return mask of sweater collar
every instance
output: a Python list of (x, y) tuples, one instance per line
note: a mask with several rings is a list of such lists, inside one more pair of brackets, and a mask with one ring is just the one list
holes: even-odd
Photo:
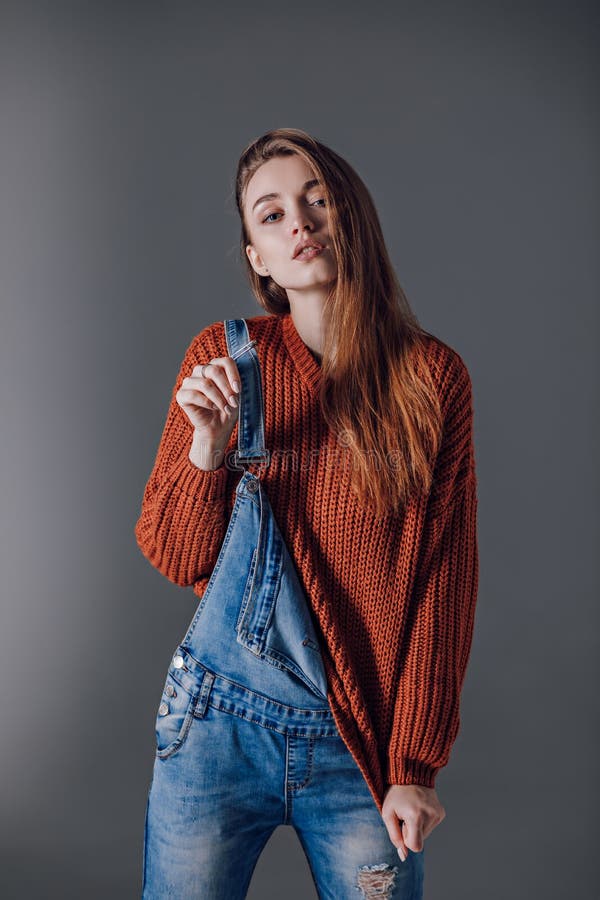
[(312, 392), (317, 392), (321, 379), (321, 366), (299, 334), (294, 323), (291, 313), (287, 312), (282, 318), (282, 333), (288, 351), (302, 379)]

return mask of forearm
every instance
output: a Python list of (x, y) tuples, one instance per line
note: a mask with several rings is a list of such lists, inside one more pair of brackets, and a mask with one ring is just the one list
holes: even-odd
[(216, 341), (216, 329), (211, 326), (189, 344), (172, 392), (168, 413), (151, 473), (144, 490), (139, 517), (135, 526), (135, 535), (139, 548), (150, 563), (169, 579), (179, 585), (190, 585), (209, 574), (214, 567), (226, 528), (228, 516), (229, 471), (223, 462), (226, 447), (214, 446), (202, 442), (188, 418), (175, 399), (183, 380), (202, 359), (221, 356), (224, 349)]
[(453, 503), (438, 544), (430, 559), (426, 572), (420, 574), (415, 585), (406, 637), (403, 643), (385, 780), (389, 784), (419, 784), (433, 788), (437, 772), (447, 764), (460, 724), (460, 695), (470, 652), (478, 587), (478, 552), (476, 528), (477, 502), (475, 477), (471, 475), (461, 488)]
[(152, 565), (168, 579), (181, 586), (190, 585), (211, 571), (215, 564), (225, 531), (227, 514), (226, 507), (227, 471), (224, 465), (212, 471), (204, 471), (198, 467), (185, 455), (173, 466), (160, 484), (145, 493), (140, 514), (135, 527), (135, 535), (139, 548)]

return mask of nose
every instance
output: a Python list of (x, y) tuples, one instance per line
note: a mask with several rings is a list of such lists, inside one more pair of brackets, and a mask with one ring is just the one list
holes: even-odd
[(314, 226), (309, 211), (300, 207), (292, 218), (292, 233), (296, 234), (298, 231), (303, 232), (307, 227), (310, 229)]

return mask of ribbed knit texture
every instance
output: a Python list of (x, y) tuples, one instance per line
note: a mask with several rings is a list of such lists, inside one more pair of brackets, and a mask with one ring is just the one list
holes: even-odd
[[(386, 785), (411, 783), (434, 787), (437, 772), (446, 765), (459, 728), (459, 699), (470, 652), (478, 584), (477, 507), (471, 379), (459, 354), (435, 336), (427, 337), (428, 357), (444, 415), (444, 438), (436, 463), (432, 491), (411, 501), (403, 514), (378, 516), (351, 493), (348, 467), (340, 464), (340, 447), (321, 415), (318, 398), (321, 370), (288, 314), (282, 317), (264, 315), (246, 318), (260, 361), (265, 407), (265, 441), (273, 456), (270, 466), (261, 475), (273, 512), (294, 562), (321, 637), (330, 701), (337, 725), (381, 811)], [(223, 466), (211, 472), (200, 470), (188, 459), (193, 427), (174, 399), (184, 377), (191, 375), (194, 366), (228, 354), (222, 320), (205, 328), (188, 347), (175, 384), (156, 460), (144, 493), (135, 532), (139, 548), (152, 565), (177, 585), (190, 586), (201, 597), (220, 552), (241, 472)], [(227, 449), (237, 447), (237, 423)]]

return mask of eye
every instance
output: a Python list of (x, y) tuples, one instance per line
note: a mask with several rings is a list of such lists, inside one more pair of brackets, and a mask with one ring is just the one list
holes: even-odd
[[(264, 223), (271, 223), (276, 220), (272, 220), (272, 216), (277, 216), (282, 214), (280, 213), (274, 212), (267, 215), (262, 221)], [(314, 201), (312, 201), (310, 205), (315, 205), (321, 203), (324, 207), (326, 203), (325, 198), (318, 198)]]

